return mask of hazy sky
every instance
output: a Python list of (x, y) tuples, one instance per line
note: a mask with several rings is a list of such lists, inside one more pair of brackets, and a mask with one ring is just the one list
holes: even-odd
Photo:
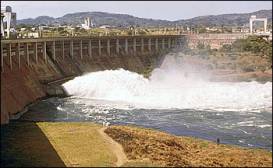
[(207, 15), (219, 14), (234, 13), (246, 13), (255, 11), (263, 9), (272, 9), (272, 1), (243, 1), (239, 2), (233, 1), (213, 1), (207, 1), (205, 2), (199, 1), (194, 2), (192, 1), (133, 1), (122, 2), (122, 1), (53, 1), (52, 1), (1, 1), (1, 6), (11, 5), (13, 11), (17, 13), (17, 19), (34, 18), (38, 16), (45, 15), (55, 17), (60, 17), (68, 13), (80, 12), (95, 11), (99, 11), (113, 13), (129, 14), (134, 16), (146, 18), (161, 19), (171, 20), (186, 19), (198, 16)]

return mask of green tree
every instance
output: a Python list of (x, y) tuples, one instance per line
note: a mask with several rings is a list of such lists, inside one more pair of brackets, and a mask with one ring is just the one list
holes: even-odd
[(199, 33), (206, 33), (208, 31), (203, 27), (199, 29)]
[(232, 45), (230, 44), (224, 44), (221, 48), (220, 50), (224, 52), (231, 52), (232, 48)]
[(220, 50), (226, 52), (233, 52), (231, 51), (238, 52), (250, 52), (256, 54), (257, 56), (261, 56), (266, 57), (272, 61), (272, 41), (268, 41), (264, 39), (260, 36), (249, 36), (248, 38), (244, 39), (239, 39), (232, 43), (232, 45), (223, 45)]

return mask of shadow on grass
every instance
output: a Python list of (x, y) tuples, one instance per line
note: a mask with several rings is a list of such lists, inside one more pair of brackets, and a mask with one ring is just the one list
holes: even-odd
[(1, 126), (1, 167), (46, 167), (44, 166), (53, 167), (65, 167), (64, 163), (55, 150), (45, 135), (35, 122), (20, 122), (12, 122), (9, 124)]

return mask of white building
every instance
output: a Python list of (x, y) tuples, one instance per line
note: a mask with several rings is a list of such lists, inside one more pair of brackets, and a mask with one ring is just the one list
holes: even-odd
[(28, 38), (38, 38), (39, 36), (39, 32), (28, 32), (27, 35)]
[(253, 32), (253, 22), (256, 21), (262, 21), (264, 24), (263, 31), (261, 32), (266, 33), (267, 33), (267, 18), (257, 18), (256, 15), (252, 15), (249, 20), (250, 32), (251, 35)]
[(90, 17), (86, 17), (84, 20), (84, 24), (81, 25), (82, 28), (87, 29), (91, 29), (89, 28), (93, 27), (92, 21), (91, 21)]
[(107, 28), (111, 28), (111, 26), (109, 25), (103, 25), (98, 28), (101, 28), (106, 29)]
[(215, 27), (206, 27), (206, 30), (209, 31), (217, 31), (219, 29)]

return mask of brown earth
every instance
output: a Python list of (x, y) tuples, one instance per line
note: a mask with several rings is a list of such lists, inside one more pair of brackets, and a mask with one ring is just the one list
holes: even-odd
[(153, 165), (170, 166), (188, 166), (192, 167), (201, 166), (210, 167), (214, 166), (229, 167), (272, 167), (272, 154), (271, 152), (259, 149), (249, 149), (236, 146), (219, 144), (204, 140), (188, 137), (174, 136), (166, 133), (153, 130), (128, 126), (110, 126), (105, 131), (109, 136), (122, 145), (126, 154), (128, 159), (133, 160), (149, 160)]
[(116, 166), (120, 167), (121, 166), (128, 161), (126, 156), (121, 145), (116, 142), (106, 134), (105, 134), (104, 130), (105, 132), (106, 127), (104, 127), (98, 130), (98, 131), (103, 139), (105, 139), (103, 140), (109, 144), (109, 147), (113, 153), (114, 153), (117, 158)]
[(272, 82), (272, 69), (271, 71), (267, 71), (263, 72), (262, 71), (248, 72), (239, 72), (241, 73), (230, 71), (230, 73), (229, 74), (227, 70), (226, 73), (220, 73), (222, 72), (218, 70), (218, 71), (213, 72), (215, 73), (213, 77), (213, 78), (209, 79), (212, 81), (216, 81), (233, 82), (240, 82), (244, 81), (247, 82), (251, 81), (255, 81), (263, 83), (270, 81)]

